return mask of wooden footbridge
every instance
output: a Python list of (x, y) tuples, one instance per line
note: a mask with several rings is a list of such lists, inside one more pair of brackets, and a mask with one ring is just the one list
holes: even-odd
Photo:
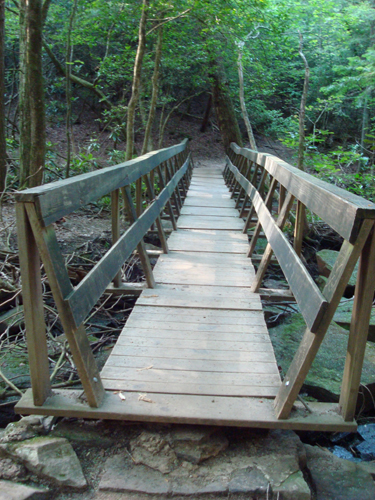
[[(375, 205), (302, 172), (273, 156), (244, 149), (232, 144), (224, 168), (194, 168), (187, 141), (113, 167), (17, 193), (17, 216), (26, 328), (32, 386), (16, 406), (16, 412), (76, 417), (275, 428), (335, 430), (355, 430), (354, 418), (375, 283)], [(112, 197), (112, 226), (113, 246), (76, 287), (71, 285), (54, 230), (54, 221), (109, 193)], [(306, 403), (298, 399), (299, 392), (359, 257), (360, 261), (340, 404)], [(139, 295), (135, 306), (103, 369), (99, 374), (85, 331), (84, 320), (103, 293)], [(40, 278), (40, 257), (43, 262), (83, 390), (52, 390)], [(281, 379), (262, 310), (261, 297), (271, 297), (275, 300), (295, 299), (306, 322), (305, 334), (287, 374)], [(342, 248), (324, 290), (320, 291), (305, 268), (301, 251), (306, 208), (333, 228), (343, 239)], [(121, 282), (121, 267), (134, 251), (138, 252), (145, 274), (147, 288)], [(276, 258), (291, 288), (287, 291), (261, 289), (262, 281), (268, 265)], [(143, 237), (154, 224), (157, 228), (163, 251), (152, 271)], [(133, 204), (130, 186), (142, 182), (147, 186), (149, 205), (143, 212)], [(120, 191), (131, 225), (120, 236), (119, 205)], [(282, 230), (288, 220), (295, 220), (294, 247), (290, 244)], [(258, 237), (266, 237), (268, 243), (263, 255), (254, 254)], [(167, 240), (161, 219), (167, 215), (175, 229)], [(258, 268), (255, 273), (251, 257)]]

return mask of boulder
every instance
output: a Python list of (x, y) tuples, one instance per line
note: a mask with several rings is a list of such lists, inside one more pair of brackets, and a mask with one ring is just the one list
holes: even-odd
[(316, 492), (316, 500), (373, 500), (375, 497), (375, 484), (370, 474), (367, 472), (356, 463), (346, 460), (337, 457), (328, 451), (316, 446), (305, 445), (307, 457), (307, 466), (310, 473), (314, 488)]
[(1, 444), (1, 448), (10, 456), (23, 463), (26, 468), (41, 478), (46, 479), (59, 486), (81, 489), (85, 488), (87, 484), (78, 458), (69, 442), (65, 439), (50, 437), (38, 437), (32, 439), (20, 442)]
[(43, 421), (45, 418), (44, 416), (30, 415), (31, 416), (24, 417), (19, 421), (8, 424), (5, 430), (0, 439), (0, 443), (5, 443), (21, 441), (32, 438), (37, 436), (44, 431)]
[(134, 463), (145, 465), (162, 473), (170, 473), (177, 465), (177, 458), (175, 453), (165, 439), (162, 434), (156, 431), (143, 431), (139, 436), (130, 442), (130, 449)]
[(31, 487), (21, 484), (9, 481), (0, 481), (0, 500), (47, 500), (51, 495), (50, 490)]
[[(305, 381), (304, 388), (310, 395), (322, 401), (338, 402), (348, 342), (348, 332), (334, 322), (332, 322)], [(286, 373), (297, 350), (306, 328), (302, 315), (294, 314), (289, 317), (287, 321), (269, 330), (272, 343), (275, 351), (276, 359), (284, 374)], [(367, 344), (361, 380), (362, 384), (367, 386), (375, 381), (375, 347), (372, 342)]]
[[(339, 325), (347, 330), (351, 329), (350, 328), (351, 319), (354, 300), (342, 299), (336, 311), (333, 320)], [(375, 342), (375, 309), (372, 307), (371, 312), (368, 334), (368, 341)]]
[[(333, 250), (325, 249), (316, 253), (316, 257), (317, 261), (319, 274), (328, 278), (331, 272), (335, 262), (339, 253), (340, 252)], [(349, 278), (348, 286), (355, 286), (357, 278), (358, 268), (358, 263), (357, 263), (350, 279)]]
[(8, 457), (0, 457), (0, 479), (7, 480), (25, 480), (27, 477), (27, 470), (23, 465), (16, 462)]

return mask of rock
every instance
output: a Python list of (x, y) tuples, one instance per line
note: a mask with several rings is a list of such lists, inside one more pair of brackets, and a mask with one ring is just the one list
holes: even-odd
[(8, 481), (0, 481), (0, 500), (45, 500), (50, 498), (51, 492), (45, 489), (35, 488), (12, 482)]
[(3, 443), (22, 441), (38, 436), (41, 431), (42, 433), (44, 429), (43, 424), (43, 420), (45, 417), (41, 416), (37, 416), (31, 415), (23, 418), (17, 422), (10, 423), (6, 428), (4, 434), (0, 437), (0, 442)]
[(103, 422), (91, 421), (67, 421), (61, 420), (50, 433), (51, 436), (64, 438), (74, 445), (83, 445), (86, 447), (93, 447), (108, 448), (114, 445), (116, 440), (116, 436), (104, 435), (105, 425)]
[(177, 458), (175, 453), (165, 439), (159, 432), (153, 431), (143, 431), (139, 436), (130, 442), (130, 447), (134, 463), (146, 465), (151, 468), (162, 472), (163, 474), (171, 472), (177, 465)]
[(128, 459), (121, 454), (109, 458), (106, 462), (104, 472), (100, 484), (100, 490), (105, 491), (119, 491), (134, 492), (152, 494), (167, 494), (170, 490), (169, 483), (163, 474), (157, 471), (141, 465), (129, 469)]
[[(354, 300), (342, 299), (336, 311), (333, 320), (340, 326), (348, 330), (350, 329), (351, 318)], [(375, 342), (375, 309), (372, 307), (371, 312), (368, 335), (368, 341)]]
[[(347, 350), (348, 332), (336, 324), (332, 322), (304, 383), (304, 389), (312, 396), (322, 401), (338, 402), (341, 386), (342, 376)], [(302, 315), (294, 314), (289, 317), (287, 321), (269, 330), (271, 339), (275, 352), (276, 358), (284, 373), (286, 373), (299, 345), (306, 328)], [(371, 342), (367, 344), (361, 380), (362, 385), (368, 385), (375, 381), (375, 347)]]
[[(316, 255), (317, 261), (319, 274), (328, 278), (339, 253), (338, 251), (325, 249), (320, 251)], [(348, 283), (349, 286), (355, 286), (357, 277), (358, 269), (358, 263), (357, 263), (350, 279)]]
[(375, 459), (375, 424), (366, 424), (358, 427), (358, 432), (364, 440), (364, 441), (357, 445), (356, 449), (360, 454), (362, 459), (368, 461)]
[(368, 462), (358, 462), (357, 465), (366, 472), (371, 475), (374, 480), (375, 480), (375, 461), (372, 461)]
[(257, 496), (261, 495), (265, 497), (267, 495), (272, 496), (272, 490), (271, 486), (269, 482), (261, 471), (256, 468), (249, 467), (247, 468), (241, 469), (234, 472), (230, 481), (228, 485), (230, 493), (244, 493)]
[(1, 445), (6, 452), (13, 457), (23, 462), (27, 469), (36, 474), (37, 476), (51, 481), (58, 486), (67, 486), (79, 489), (85, 488), (87, 484), (79, 461), (72, 447), (68, 441), (62, 438), (46, 437), (40, 437), (17, 443), (10, 443)]
[(228, 447), (228, 441), (226, 437), (221, 431), (216, 428), (204, 427), (199, 427), (197, 426), (188, 428), (184, 427), (177, 427), (172, 430), (167, 437), (168, 442), (169, 442), (178, 458), (192, 463), (197, 464), (209, 458), (216, 456)]
[(375, 484), (370, 474), (365, 471), (356, 463), (339, 458), (327, 451), (315, 446), (305, 445), (307, 456), (307, 466), (311, 476), (316, 493), (316, 500), (373, 500), (375, 497)]
[(274, 491), (275, 496), (281, 500), (311, 500), (312, 496), (310, 489), (308, 485), (305, 481), (303, 475), (302, 471), (297, 471), (289, 476), (283, 483), (277, 487)]
[(27, 471), (25, 467), (21, 464), (15, 462), (10, 458), (4, 457), (0, 457), (0, 479), (9, 480), (23, 480), (27, 478)]

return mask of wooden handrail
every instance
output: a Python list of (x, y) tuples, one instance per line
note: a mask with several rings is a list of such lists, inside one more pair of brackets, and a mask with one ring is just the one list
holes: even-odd
[(38, 217), (47, 225), (80, 208), (122, 187), (133, 183), (142, 177), (148, 174), (160, 165), (185, 150), (188, 143), (188, 138), (179, 144), (160, 150), (148, 153), (140, 157), (120, 164), (44, 185), (15, 193), (16, 202), (35, 202)]
[[(237, 195), (236, 207), (241, 208), (241, 216), (248, 210), (245, 231), (249, 229), (253, 212), (257, 213), (258, 221), (253, 233), (249, 253), (251, 257), (262, 227), (268, 242), (260, 263), (251, 289), (255, 292), (259, 290), (266, 270), (274, 252), (295, 297), (307, 326), (305, 333), (275, 400), (275, 410), (278, 418), (287, 418), (332, 320), (358, 259), (360, 260), (345, 368), (340, 400), (340, 406), (345, 420), (353, 420), (358, 391), (375, 285), (375, 205), (364, 199), (318, 179), (269, 154), (255, 152), (232, 143), (229, 150), (224, 174), (233, 196)], [(300, 252), (302, 242), (304, 217), (300, 217), (306, 206), (345, 239), (324, 289), (321, 293), (302, 262)], [(282, 231), (295, 200), (300, 211), (295, 220), (294, 247), (289, 243)], [(278, 194), (278, 214), (276, 220), (272, 214), (274, 194)], [(266, 185), (269, 193), (263, 193)], [(275, 183), (279, 185), (278, 192)]]
[(265, 153), (259, 153), (245, 148), (241, 148), (232, 142), (231, 149), (236, 155), (243, 156), (263, 168), (297, 199), (301, 201), (304, 205), (326, 222), (333, 229), (344, 238), (351, 242), (355, 241), (360, 228), (361, 221), (365, 219), (375, 219), (375, 205), (361, 197), (357, 196), (334, 185), (329, 184), (307, 173), (300, 170), (272, 155)]
[[(155, 221), (164, 253), (169, 251), (160, 216), (166, 204), (173, 225), (175, 226), (174, 209), (179, 213), (181, 202), (181, 192), (186, 195), (186, 186), (190, 183), (192, 162), (187, 139), (181, 144), (150, 153), (134, 160), (86, 174), (16, 193), (20, 262), (23, 285), (23, 300), (25, 308), (26, 333), (34, 403), (42, 406), (51, 391), (48, 369), (48, 352), (45, 333), (39, 261), (43, 262), (62, 325), (72, 353), (89, 405), (93, 407), (99, 407), (104, 397), (104, 390), (96, 363), (90, 347), (84, 325), (85, 318), (112, 280), (115, 280), (110, 292), (121, 292), (121, 276), (119, 272), (126, 259), (137, 248), (148, 286), (152, 288), (155, 284), (149, 258), (142, 239)], [(112, 202), (112, 246), (94, 267), (76, 287), (72, 287), (57, 239), (53, 222), (79, 208), (110, 193)], [(140, 179), (144, 180), (150, 202), (146, 210), (137, 218), (129, 186)], [(121, 237), (119, 229), (119, 189), (123, 192), (124, 203), (131, 225)], [(159, 192), (155, 194), (153, 184), (156, 175), (159, 182)], [(173, 194), (175, 201), (175, 208), (171, 204), (170, 199)]]

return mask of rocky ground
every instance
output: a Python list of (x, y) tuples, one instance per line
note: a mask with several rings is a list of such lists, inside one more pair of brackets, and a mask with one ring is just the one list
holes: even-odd
[(373, 500), (375, 496), (375, 462), (355, 462), (338, 458), (323, 447), (304, 444), (296, 433), (289, 431), (150, 424), (129, 424), (125, 422), (61, 419), (57, 422), (51, 417), (30, 416), (8, 425), (0, 434), (0, 500), (40, 500), (45, 499), (68, 500), (108, 500), (127, 499), (142, 500), (148, 498), (164, 499), (171, 496), (177, 499), (188, 498), (232, 498), (260, 500)]

